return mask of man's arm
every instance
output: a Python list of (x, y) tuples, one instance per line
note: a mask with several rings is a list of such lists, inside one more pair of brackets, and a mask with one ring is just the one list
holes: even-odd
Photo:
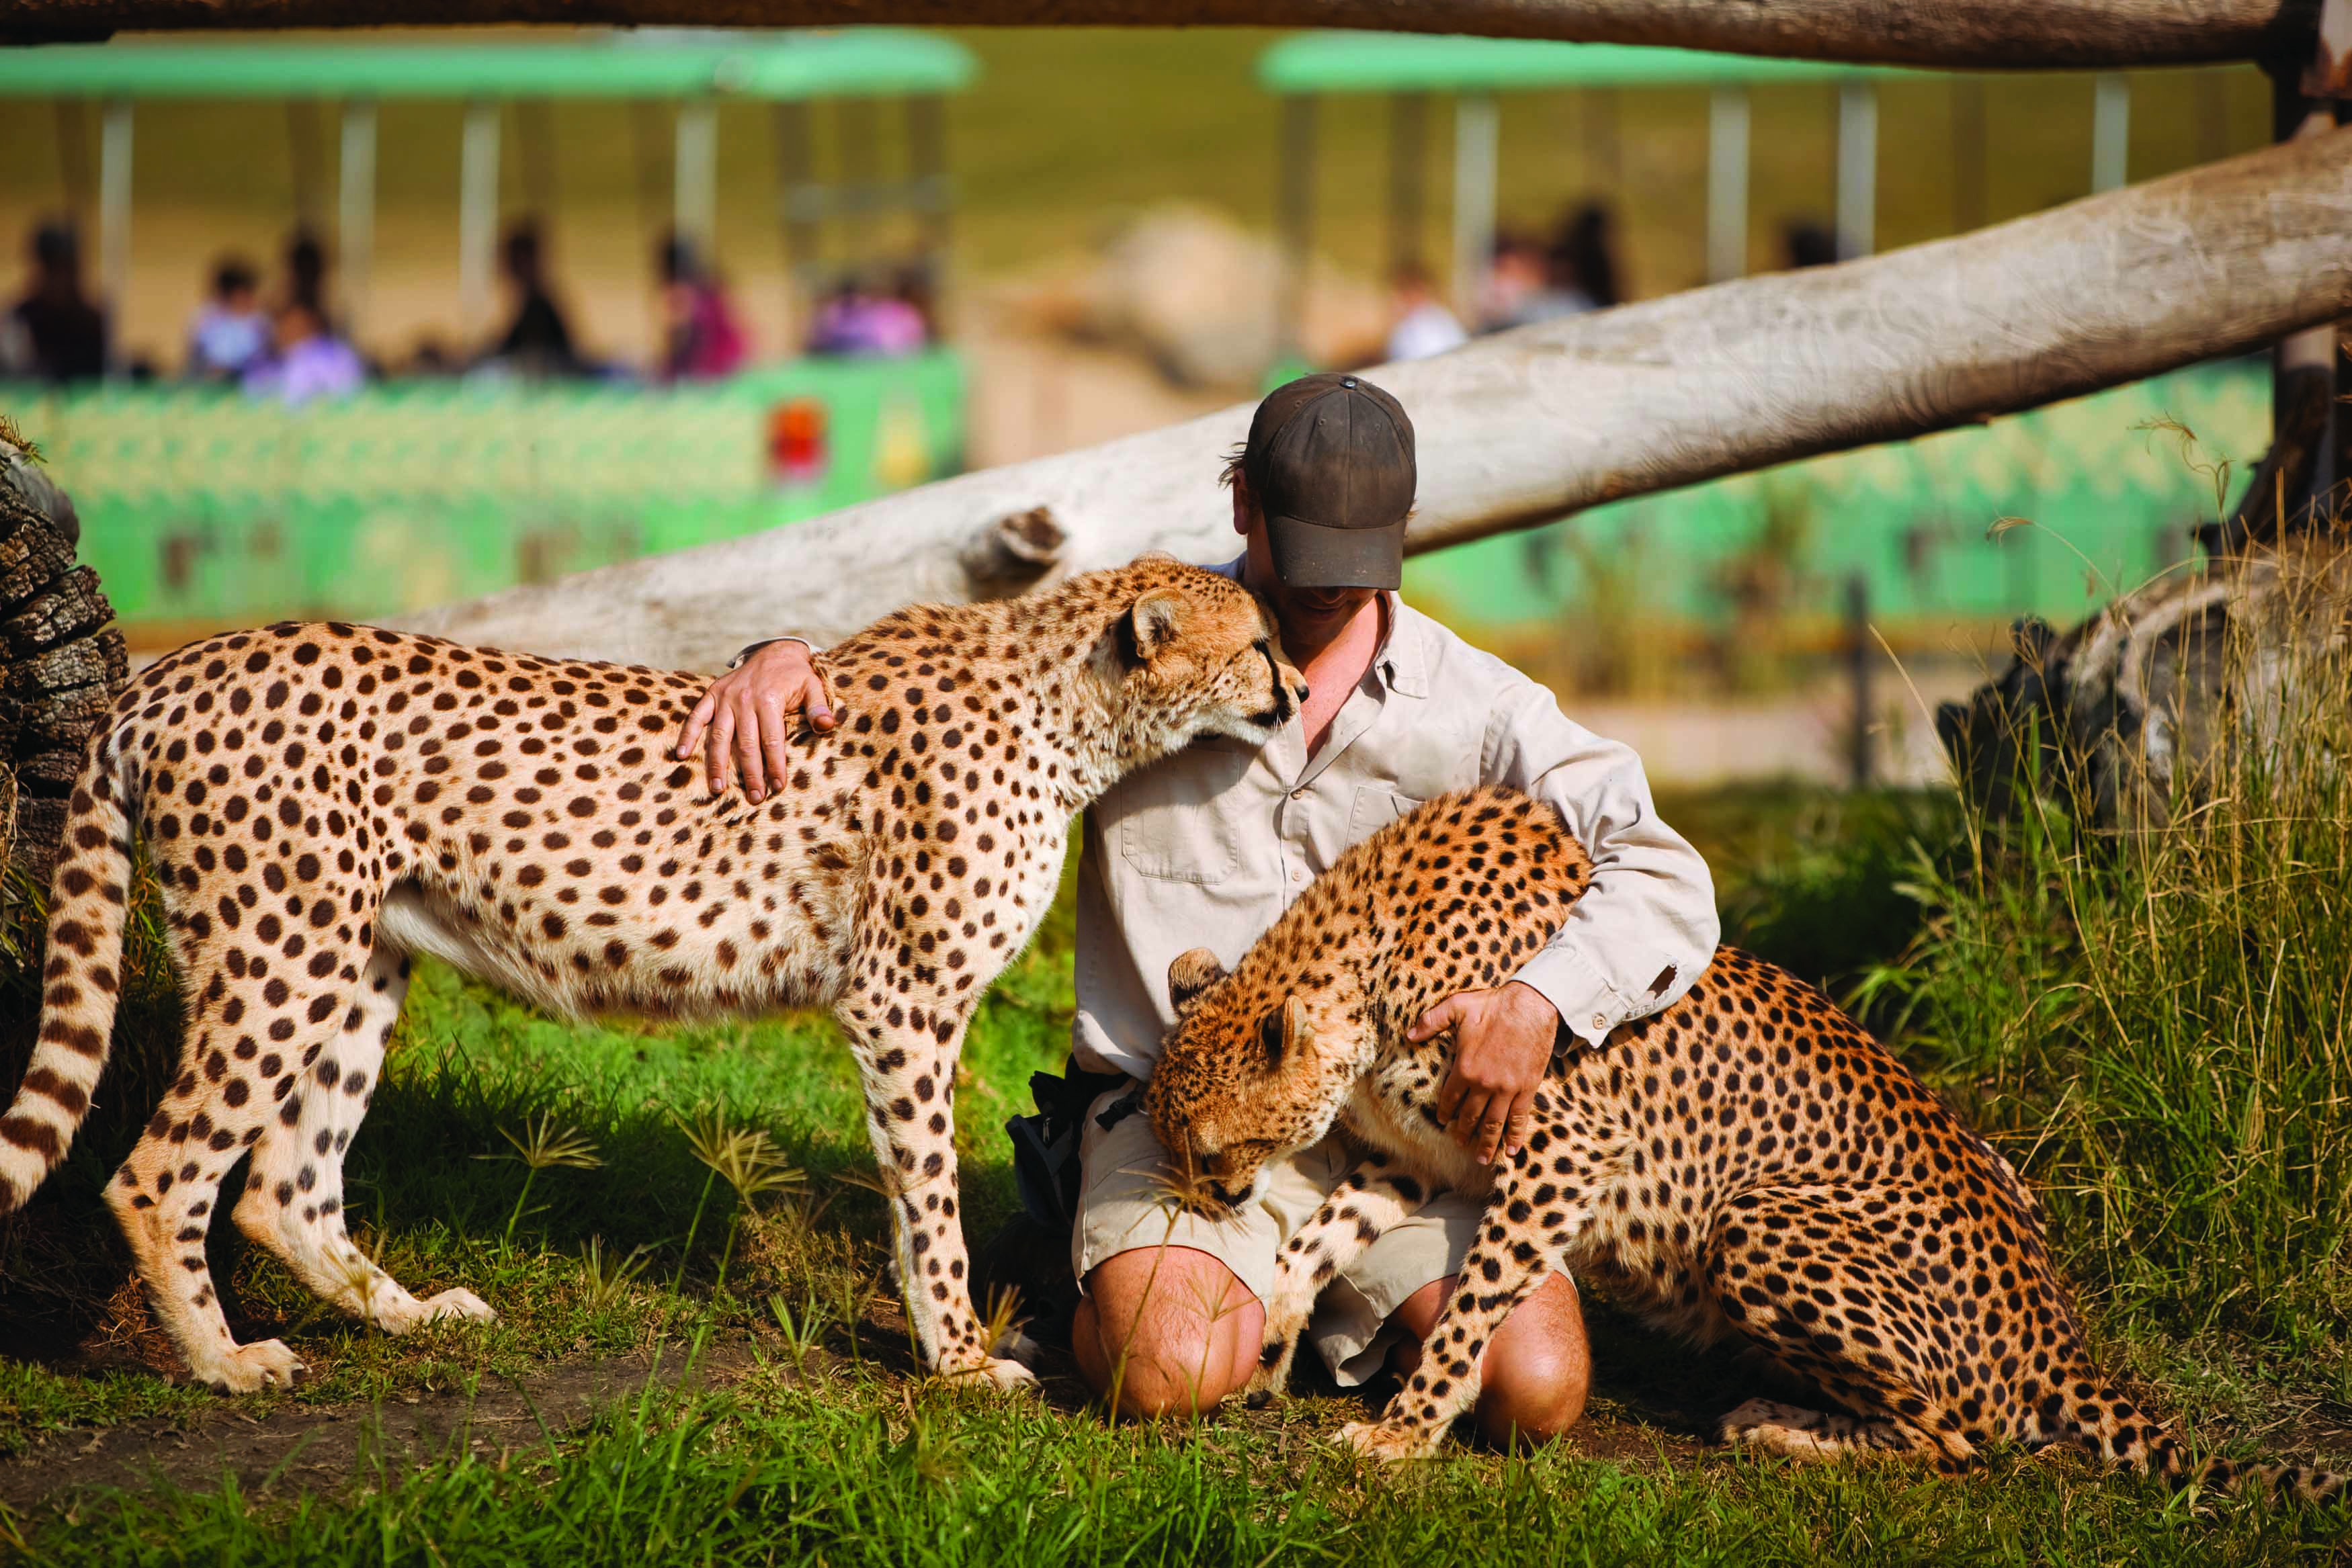
[(822, 677), (814, 662), (814, 648), (803, 638), (784, 637), (751, 645), (740, 653), (729, 671), (713, 682), (683, 725), (673, 754), (679, 759), (691, 758), (701, 741), (710, 790), (716, 795), (732, 788), (739, 772), (748, 799), (755, 803), (782, 785), (789, 772), (785, 744), (803, 720), (818, 731), (830, 731), (836, 723)]
[(1720, 935), (1711, 876), (1697, 852), (1658, 817), (1641, 763), (1631, 748), (1593, 735), (1566, 718), (1547, 689), (1516, 682), (1498, 703), (1486, 738), (1481, 781), (1515, 787), (1553, 805), (1592, 860), (1592, 881), (1555, 937), (1503, 988), (1460, 994), (1430, 1010), (1412, 1031), (1421, 1040), (1452, 1025), (1457, 1030), (1454, 1066), (1438, 1101), (1457, 1138), (1484, 1157), (1517, 1151), (1527, 1134), (1534, 1089), (1541, 1081), (1559, 1025), (1595, 1046), (1620, 1024), (1661, 1009), (1678, 998), (1710, 962)]

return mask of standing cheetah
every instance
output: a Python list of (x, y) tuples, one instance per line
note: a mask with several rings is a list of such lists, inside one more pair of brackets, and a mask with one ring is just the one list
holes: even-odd
[[(1451, 993), (1501, 985), (1549, 938), (1589, 881), (1590, 862), (1549, 807), (1508, 789), (1483, 789), (1433, 800), (1349, 851), (1227, 974), (1206, 948), (1180, 956), (1170, 976), (1179, 1016), (1142, 1101), (1160, 1135), (1192, 1176), (1184, 1200), (1214, 1215), (1248, 1200), (1267, 1161), (1319, 1141), (1337, 1123), (1365, 1156), (1281, 1256), (1257, 1389), (1277, 1385), (1317, 1294), (1358, 1249), (1441, 1187), (1489, 1192), (1486, 1225), (1410, 1378), (1379, 1422), (1350, 1425), (1343, 1436), (1363, 1453), (1391, 1459), (1430, 1454), (1478, 1395), (1481, 1352), (1513, 1306), (1557, 1269), (1600, 1280), (1659, 1325), (1705, 1342), (1739, 1333), (1843, 1408), (1829, 1414), (1752, 1400), (1724, 1418), (1727, 1440), (1801, 1458), (1890, 1449), (1956, 1466), (1987, 1440), (2076, 1444), (2121, 1467), (2182, 1475), (2178, 1442), (2107, 1383), (2090, 1361), (2030, 1197), (2009, 1166), (1886, 1051), (1817, 992), (1768, 964), (1726, 947), (1682, 1000), (1621, 1028), (1599, 1050), (1562, 1051), (1537, 1095), (1534, 1127), (1522, 1152), (1489, 1169), (1453, 1143), (1434, 1107), (1451, 1042), (1411, 1042), (1406, 1030)], [(2263, 1466), (2261, 1479), (2315, 1497), (2341, 1491), (2342, 1477)], [(2200, 1479), (2231, 1482), (2244, 1471), (2215, 1460)]]
[(1013, 1385), (1030, 1374), (992, 1354), (969, 1301), (951, 1124), (954, 1071), (968, 1018), (985, 987), (1024, 946), (1053, 897), (1070, 818), (1123, 773), (1212, 733), (1261, 741), (1294, 714), (1305, 690), (1249, 592), (1218, 575), (1155, 557), (1012, 601), (899, 612), (828, 652), (822, 665), (844, 713), (837, 730), (799, 736), (791, 787), (762, 804), (709, 793), (663, 750), (703, 686), (690, 675), (493, 652), (364, 626), (287, 624), (193, 643), (144, 671), (96, 733), (74, 792), (54, 882), (40, 1040), (0, 1132), (0, 1214), (20, 1206), (63, 1155), (103, 1069), (114, 1011), (134, 829), (148, 842), (175, 946), (188, 1023), (182, 1073), (107, 1191), (154, 1309), (195, 1378), (229, 1391), (289, 1382), (300, 1367), (283, 1343), (235, 1343), (205, 1265), (205, 1240), (223, 1175), (249, 1150), (252, 1165), (236, 1220), (321, 1297), (395, 1333), (436, 1317), (492, 1315), (462, 1289), (419, 1301), (355, 1249), (341, 1215), (342, 1155), (362, 1116), (417, 953), (434, 956), (562, 1014), (713, 1015), (830, 1003), (859, 1066), (877, 1157), (891, 1182), (898, 1269), (927, 1364)]

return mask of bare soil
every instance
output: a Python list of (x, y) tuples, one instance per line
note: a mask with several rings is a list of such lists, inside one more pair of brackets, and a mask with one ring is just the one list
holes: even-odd
[(525, 1380), (487, 1379), (472, 1393), (404, 1394), (371, 1405), (290, 1406), (257, 1418), (227, 1409), (191, 1426), (163, 1418), (57, 1434), (25, 1456), (0, 1465), (0, 1507), (18, 1511), (101, 1488), (207, 1490), (232, 1477), (243, 1491), (330, 1491), (365, 1475), (415, 1465), (464, 1448), (487, 1459), (539, 1444), (586, 1426), (601, 1411), (653, 1389), (725, 1386), (756, 1364), (746, 1342), (707, 1346), (689, 1370), (681, 1348), (551, 1365)]

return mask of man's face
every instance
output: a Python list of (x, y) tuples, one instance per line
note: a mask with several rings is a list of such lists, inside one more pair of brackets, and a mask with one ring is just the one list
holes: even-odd
[(1245, 582), (1274, 608), (1285, 646), (1314, 647), (1329, 641), (1380, 594), (1378, 590), (1367, 588), (1297, 588), (1282, 581), (1275, 568), (1265, 526), (1245, 482), (1237, 476), (1233, 486), (1234, 527), (1246, 541)]

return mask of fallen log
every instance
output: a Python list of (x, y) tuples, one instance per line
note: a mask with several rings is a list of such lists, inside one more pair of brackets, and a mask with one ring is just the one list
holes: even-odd
[[(2008, 413), (2268, 342), (2352, 311), (2352, 128), (2268, 149), (1969, 235), (1834, 267), (1752, 278), (1487, 338), (1447, 355), (1372, 372), (1402, 400), (1418, 426), (1422, 486), (1409, 548), (1426, 549), (1549, 520), (1599, 503)], [(973, 473), (751, 537), (612, 567), (410, 617), (413, 627), (518, 649), (712, 669), (752, 634), (790, 630), (829, 639), (910, 601), (965, 599), (1160, 550), (1212, 560), (1236, 548), (1216, 471), (1246, 430), (1247, 404), (1196, 421), (1047, 458)]]
[(1410, 6), (1385, 0), (14, 0), (0, 15), (0, 42), (100, 37), (120, 29), (338, 27), (537, 23), (761, 26), (898, 23), (950, 26), (1211, 26), (1345, 27), (1614, 42), (1857, 62), (2011, 70), (2116, 68), (2307, 55), (2320, 10), (2319, 0), (1962, 0), (1927, 5), (1906, 0), (1778, 0), (1769, 5), (1721, 0), (1430, 0)]

